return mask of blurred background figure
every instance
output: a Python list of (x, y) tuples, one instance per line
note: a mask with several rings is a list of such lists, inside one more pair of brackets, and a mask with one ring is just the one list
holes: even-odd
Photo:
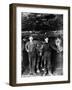
[(28, 75), (29, 70), (29, 66), (28, 68), (29, 64), (29, 60), (27, 50), (26, 52), (25, 47), (26, 39), (24, 37), (22, 40), (22, 74), (26, 75), (27, 73)]
[(36, 48), (37, 52), (36, 63), (36, 72), (37, 74), (41, 74), (41, 70), (42, 66), (41, 67), (42, 59), (42, 53), (43, 45), (40, 41), (38, 44), (37, 42)]

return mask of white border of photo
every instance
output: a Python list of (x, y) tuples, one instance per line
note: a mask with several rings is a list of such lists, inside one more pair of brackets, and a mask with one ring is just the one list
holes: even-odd
[[(34, 8), (28, 7), (30, 8), (26, 7), (17, 7), (16, 10), (16, 30), (17, 28), (16, 33), (16, 44), (17, 42), (16, 46), (17, 44), (16, 49), (16, 83), (30, 83), (43, 82), (47, 82), (60, 81), (64, 81), (68, 80), (68, 11), (64, 9), (54, 9), (46, 8), (48, 9), (44, 8)], [(63, 14), (63, 75), (53, 76), (54, 75), (50, 76), (42, 76), (28, 77), (22, 77), (21, 74), (21, 12), (36, 13), (41, 13), (45, 14), (43, 13), (52, 14)]]

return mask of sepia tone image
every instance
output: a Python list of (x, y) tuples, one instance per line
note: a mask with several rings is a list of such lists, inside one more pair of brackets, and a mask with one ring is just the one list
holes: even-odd
[(40, 13), (35, 13), (21, 12), (21, 76), (28, 76), (26, 77), (35, 76), (50, 76), (63, 75), (63, 14), (56, 14)]

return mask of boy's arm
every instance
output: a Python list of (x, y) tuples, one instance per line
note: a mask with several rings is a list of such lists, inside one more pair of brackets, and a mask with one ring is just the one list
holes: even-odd
[(29, 52), (28, 47), (28, 43), (29, 45), (28, 41), (25, 46), (26, 51)]

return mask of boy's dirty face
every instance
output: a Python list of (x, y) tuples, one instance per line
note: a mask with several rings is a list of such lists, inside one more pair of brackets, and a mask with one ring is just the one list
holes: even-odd
[(56, 46), (59, 46), (61, 42), (61, 41), (58, 37), (55, 41)]
[(48, 42), (48, 38), (45, 38), (45, 42)]
[(32, 41), (33, 39), (33, 37), (29, 37), (29, 40)]

